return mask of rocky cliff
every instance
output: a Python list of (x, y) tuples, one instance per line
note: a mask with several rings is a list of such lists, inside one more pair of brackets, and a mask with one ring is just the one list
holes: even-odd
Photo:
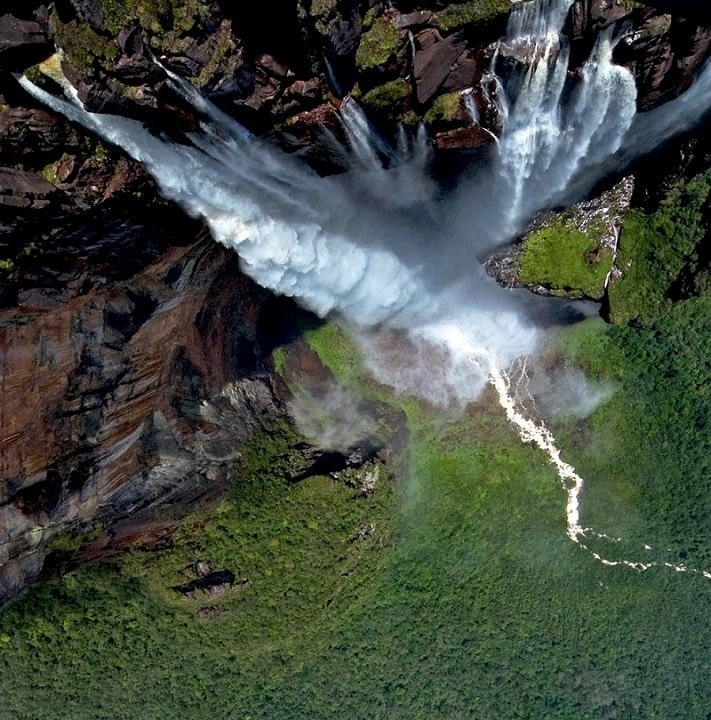
[[(203, 228), (157, 198), (154, 186), (137, 165), (31, 101), (16, 85), (11, 73), (27, 71), (58, 48), (64, 52), (64, 70), (90, 109), (129, 115), (161, 129), (192, 126), (194, 119), (165, 81), (164, 67), (189, 78), (204, 94), (252, 130), (299, 154), (323, 172), (338, 172), (340, 160), (322, 140), (325, 128), (338, 135), (337, 110), (343, 95), (354, 95), (386, 132), (397, 122), (413, 125), (423, 122), (439, 152), (470, 151), (492, 140), (499, 128), (496, 105), (482, 81), (506, 23), (510, 0), (475, 0), (459, 3), (401, 1), (391, 4), (354, 0), (272, 0), (241, 6), (209, 0), (57, 0), (53, 3), (6, 1), (0, 21), (0, 536), (0, 600), (14, 594), (39, 573), (52, 550), (90, 544), (95, 554), (137, 537), (147, 539), (175, 520), (186, 506), (218, 496), (228, 479), (229, 467), (250, 434), (286, 411), (270, 373), (268, 337), (280, 322), (265, 293), (241, 274), (235, 257), (210, 241)], [(684, 90), (709, 52), (711, 29), (703, 17), (678, 17), (639, 3), (577, 0), (569, 14), (568, 29), (574, 56), (582, 61), (600, 29), (614, 23), (627, 32), (616, 53), (636, 74), (641, 109), (651, 108)], [(474, 101), (482, 126), (474, 125), (465, 98)]]

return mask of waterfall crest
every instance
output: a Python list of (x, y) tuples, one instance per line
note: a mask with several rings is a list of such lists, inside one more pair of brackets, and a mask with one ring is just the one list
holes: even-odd
[[(452, 378), (443, 380), (443, 400), (472, 398), (485, 385), (491, 363), (500, 368), (534, 349), (538, 332), (523, 315), (518, 294), (503, 290), (487, 277), (477, 258), (508, 239), (537, 211), (557, 202), (568, 187), (583, 175), (587, 180), (601, 157), (613, 157), (623, 144), (635, 114), (635, 87), (631, 74), (611, 61), (616, 38), (612, 28), (602, 33), (577, 78), (570, 78), (568, 46), (562, 31), (572, 0), (536, 0), (516, 4), (482, 90), (495, 93), (504, 126), (490, 163), (451, 194), (440, 197), (427, 175), (428, 151), (424, 133), (409, 139), (403, 131), (395, 148), (378, 136), (354, 101), (344, 101), (341, 112), (352, 170), (339, 177), (322, 178), (299, 161), (256, 138), (176, 75), (169, 73), (176, 90), (203, 116), (201, 131), (188, 135), (189, 144), (177, 144), (148, 132), (140, 123), (125, 118), (88, 113), (67, 81), (59, 77), (68, 99), (54, 98), (22, 77), (21, 84), (38, 99), (126, 151), (150, 171), (165, 196), (181, 204), (191, 215), (204, 217), (216, 239), (239, 253), (244, 271), (275, 292), (297, 298), (301, 304), (322, 316), (336, 310), (347, 320), (366, 328), (385, 324), (440, 345), (451, 359)], [(448, 344), (451, 327), (466, 335), (468, 352), (482, 357), (482, 362), (457, 365), (457, 349)], [(513, 58), (520, 68), (504, 81), (495, 75), (504, 57)], [(413, 380), (413, 390), (421, 390), (421, 382)]]
[(512, 11), (507, 34), (494, 61), (503, 53), (523, 58), (523, 65), (508, 84), (516, 89), (516, 95), (502, 105), (503, 130), (498, 153), (498, 172), (511, 193), (505, 211), (508, 222), (507, 233), (513, 233), (531, 214), (556, 201), (574, 178), (592, 164), (595, 158), (610, 156), (619, 149), (636, 113), (636, 87), (631, 73), (611, 62), (615, 42), (613, 26), (601, 33), (572, 90), (572, 98), (566, 102), (565, 93), (570, 91), (568, 80), (570, 52), (562, 31), (572, 0), (546, 0), (538, 3), (521, 3)]

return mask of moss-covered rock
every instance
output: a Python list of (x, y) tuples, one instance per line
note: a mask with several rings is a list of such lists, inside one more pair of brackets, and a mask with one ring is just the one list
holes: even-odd
[(78, 70), (84, 73), (90, 72), (94, 66), (112, 65), (119, 56), (119, 47), (115, 41), (95, 32), (89, 25), (80, 20), (73, 20), (67, 23), (63, 23), (56, 14), (53, 14), (51, 23), (56, 45), (63, 50), (68, 61)]
[(424, 120), (429, 125), (447, 125), (459, 121), (465, 112), (462, 102), (462, 97), (460, 92), (453, 92), (437, 96), (429, 110), (425, 113)]
[(541, 285), (553, 294), (571, 297), (586, 297), (599, 300), (604, 295), (605, 281), (612, 267), (613, 251), (598, 241), (605, 231), (604, 224), (598, 223), (584, 231), (578, 228), (570, 216), (562, 215), (527, 238), (520, 262), (519, 280), (528, 285)]
[(100, 0), (102, 12), (107, 29), (112, 33), (117, 34), (130, 20), (138, 20), (142, 26), (157, 34), (172, 30), (187, 32), (193, 29), (197, 22), (207, 16), (209, 9), (208, 5), (197, 0)]
[(562, 212), (545, 214), (536, 220), (519, 245), (496, 254), (487, 263), (487, 271), (505, 286), (525, 286), (535, 292), (575, 298), (603, 299), (609, 280), (614, 274), (614, 263), (617, 251), (620, 228), (629, 210), (634, 186), (633, 178), (627, 177), (595, 198), (571, 206)]
[(469, 0), (468, 2), (454, 3), (450, 4), (443, 10), (437, 13), (437, 18), (436, 22), (440, 29), (446, 32), (450, 32), (463, 26), (492, 20), (498, 16), (506, 14), (511, 10), (511, 0)]
[(356, 63), (360, 69), (365, 70), (386, 65), (395, 54), (401, 42), (400, 32), (388, 18), (378, 17), (373, 20), (369, 28), (362, 36), (356, 54)]
[(360, 98), (361, 104), (370, 111), (389, 120), (405, 120), (408, 109), (407, 105), (412, 96), (412, 89), (407, 80), (400, 78), (375, 87)]

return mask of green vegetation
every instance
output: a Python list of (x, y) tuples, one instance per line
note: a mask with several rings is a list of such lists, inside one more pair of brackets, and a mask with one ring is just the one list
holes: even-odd
[(424, 117), (425, 122), (429, 124), (441, 121), (450, 122), (458, 119), (462, 111), (462, 99), (459, 91), (436, 96), (431, 108), (427, 111)]
[(407, 80), (400, 78), (378, 86), (361, 96), (360, 101), (363, 106), (374, 113), (381, 114), (392, 120), (399, 119), (404, 111), (405, 104), (411, 96), (411, 87)]
[(71, 63), (80, 71), (87, 72), (97, 63), (100, 65), (113, 64), (119, 55), (118, 45), (112, 40), (102, 35), (95, 33), (88, 24), (82, 21), (73, 21), (65, 24), (60, 21), (54, 13), (52, 19), (52, 24), (56, 45), (62, 49)]
[(466, 2), (457, 2), (449, 4), (445, 9), (437, 13), (437, 24), (442, 31), (449, 32), (462, 26), (479, 22), (491, 20), (498, 15), (508, 14), (511, 6), (511, 0), (470, 0)]
[(57, 177), (57, 169), (62, 160), (60, 159), (46, 165), (40, 172), (43, 178), (55, 186), (59, 181)]
[(604, 227), (594, 226), (583, 232), (575, 227), (568, 216), (561, 214), (555, 220), (526, 239), (520, 266), (519, 277), (522, 282), (529, 284), (542, 284), (556, 294), (572, 297), (586, 297), (597, 299), (603, 296), (605, 279), (612, 266), (612, 253), (609, 248), (601, 246), (599, 240), (604, 231)]
[(371, 26), (362, 36), (356, 54), (356, 63), (363, 70), (385, 65), (393, 56), (397, 50), (400, 43), (400, 33), (393, 23), (386, 18), (378, 17), (373, 20)]
[(77, 551), (98, 537), (101, 532), (100, 526), (92, 529), (78, 530), (74, 532), (62, 532), (53, 538), (48, 547), (48, 553), (54, 552), (69, 555)]
[[(133, 20), (137, 20), (143, 28), (153, 34), (152, 42), (156, 49), (171, 49), (175, 51), (187, 49), (183, 36), (209, 14), (209, 6), (199, 0), (100, 0), (100, 6), (107, 29), (114, 37)], [(119, 56), (119, 47), (113, 39), (95, 31), (85, 22), (77, 19), (64, 24), (55, 13), (51, 14), (51, 22), (57, 46), (63, 50), (70, 63), (83, 72), (88, 72), (95, 66), (110, 68)]]
[(310, 7), (309, 12), (310, 16), (314, 19), (314, 24), (317, 31), (323, 35), (327, 35), (332, 25), (341, 19), (338, 9), (338, 0), (313, 0)]
[[(390, 541), (387, 530), (393, 495), (383, 474), (370, 496), (331, 477), (317, 477), (289, 486), (279, 470), (289, 452), (291, 438), (287, 427), (276, 427), (258, 435), (246, 450), (233, 496), (209, 514), (193, 516), (175, 533), (170, 550), (152, 553), (136, 551), (116, 565), (93, 566), (32, 588), (23, 600), (6, 609), (0, 617), (1, 718), (143, 718), (176, 717), (184, 713), (193, 718), (224, 716), (254, 701), (243, 689), (252, 687), (256, 692), (285, 668), (298, 669), (306, 654), (317, 653), (321, 640), (319, 636), (342, 607), (354, 602), (365, 590)], [(233, 588), (218, 597), (204, 591), (190, 601), (171, 588), (186, 582), (185, 569), (202, 560), (215, 569), (230, 568), (238, 578)]]
[(310, 7), (310, 15), (314, 17), (324, 17), (337, 11), (337, 0), (313, 0)]
[(203, 87), (213, 78), (216, 71), (232, 53), (232, 57), (227, 64), (228, 69), (235, 72), (239, 66), (240, 60), (239, 54), (233, 52), (235, 48), (232, 40), (228, 33), (219, 37), (219, 41), (213, 50), (208, 61), (202, 69), (196, 80), (197, 87)]
[[(411, 437), (408, 474), (393, 493), (382, 475), (371, 497), (330, 476), (290, 485), (284, 482), (296, 436), (282, 423), (258, 435), (244, 452), (232, 494), (216, 511), (191, 518), (174, 536), (171, 548), (157, 552), (135, 551), (118, 564), (89, 567), (35, 587), (0, 615), (0, 719), (160, 718), (343, 718), (344, 707), (353, 718), (548, 718), (558, 720), (625, 717), (703, 720), (711, 687), (705, 670), (711, 633), (708, 617), (711, 584), (703, 578), (654, 569), (644, 574), (603, 566), (565, 537), (564, 493), (541, 453), (517, 440), (497, 405), (486, 398), (456, 417), (446, 417), (412, 398), (396, 397), (366, 377), (354, 345), (340, 328), (329, 324), (305, 328), (303, 337), (337, 377), (354, 392), (400, 405), (407, 413)], [(711, 317), (711, 299), (681, 303), (664, 320), (645, 328), (613, 328), (591, 320), (561, 334), (549, 350), (549, 358), (616, 382), (618, 393), (585, 423), (557, 422), (566, 457), (575, 461), (588, 477), (584, 513), (602, 531), (624, 532), (628, 547), (642, 551), (642, 542), (688, 554), (689, 565), (710, 561), (708, 517), (692, 512), (708, 489), (710, 447), (703, 430), (711, 419), (697, 414), (711, 386), (711, 368), (702, 350)], [(199, 560), (236, 572), (238, 583), (219, 598), (205, 593), (189, 601), (170, 588), (185, 582), (184, 569)], [(681, 457), (669, 445), (687, 436)], [(280, 350), (276, 366), (287, 362), (288, 351)]]
[(352, 392), (362, 391), (367, 374), (366, 369), (357, 346), (341, 327), (333, 322), (322, 325), (308, 328), (304, 330), (304, 339), (321, 360), (333, 373), (343, 387)]
[(623, 270), (623, 277), (610, 286), (609, 293), (611, 320), (617, 323), (624, 323), (638, 319), (658, 317), (671, 307), (674, 291), (683, 296), (692, 296), (703, 291), (705, 277), (700, 259), (700, 246), (708, 231), (706, 212), (711, 190), (711, 170), (685, 183), (680, 183), (671, 188), (667, 197), (656, 212), (647, 214), (639, 210), (632, 211), (624, 222), (617, 264)]
[[(302, 337), (350, 396), (399, 407), (407, 416), (409, 443), (405, 470), (394, 484), (377, 465), (375, 491), (367, 495), (347, 473), (293, 482), (300, 471), (299, 434), (287, 422), (276, 422), (255, 435), (236, 464), (231, 494), (216, 510), (189, 517), (162, 551), (133, 551), (116, 563), (91, 566), (38, 585), (0, 614), (0, 720), (150, 720), (168, 717), (286, 720), (360, 718), (431, 720), (525, 718), (555, 720), (629, 719), (704, 720), (708, 715), (711, 582), (700, 575), (659, 567), (643, 572), (603, 565), (565, 536), (565, 494), (543, 454), (519, 441), (490, 393), (455, 416), (443, 413), (411, 397), (395, 396), (369, 376), (353, 340), (335, 323), (302, 323)], [(706, 510), (711, 489), (711, 296), (673, 301), (672, 290), (698, 294), (708, 179), (703, 175), (685, 187), (677, 186), (656, 214), (633, 213), (626, 226), (625, 257), (631, 267), (616, 288), (613, 309), (636, 322), (609, 326), (596, 318), (556, 332), (544, 353), (543, 366), (581, 370), (591, 382), (606, 384), (615, 392), (587, 418), (554, 418), (549, 422), (567, 459), (586, 480), (581, 521), (621, 542), (589, 537), (590, 547), (604, 556), (711, 569), (711, 514)], [(197, 591), (190, 600), (172, 588), (187, 582), (197, 561), (234, 571), (237, 582), (227, 591)], [(274, 350), (274, 368), (289, 375), (290, 346)], [(71, 553), (79, 539), (59, 536), (54, 550)], [(585, 255), (581, 244), (569, 258), (577, 273)], [(634, 306), (633, 282), (650, 291)], [(572, 231), (556, 229), (557, 242)], [(658, 275), (647, 284), (643, 269)]]
[(591, 417), (586, 425), (571, 430), (571, 447), (576, 464), (590, 482), (590, 491), (586, 497), (587, 518), (610, 533), (628, 536), (632, 527), (639, 529), (639, 536), (653, 538), (656, 547), (673, 549), (671, 560), (687, 559), (690, 565), (707, 569), (711, 566), (711, 551), (707, 539), (711, 533), (711, 516), (703, 510), (711, 491), (711, 372), (708, 345), (711, 334), (711, 298), (695, 298), (676, 304), (661, 318), (636, 325), (610, 328), (599, 321), (585, 323), (565, 337), (565, 355), (569, 363), (583, 367), (588, 373), (614, 381), (618, 388), (614, 396)]
[(198, 20), (205, 17), (209, 9), (206, 4), (196, 0), (99, 0), (106, 25), (112, 34), (118, 33), (131, 19), (138, 19), (143, 27), (157, 33), (167, 30), (175, 30), (187, 32), (193, 28)]

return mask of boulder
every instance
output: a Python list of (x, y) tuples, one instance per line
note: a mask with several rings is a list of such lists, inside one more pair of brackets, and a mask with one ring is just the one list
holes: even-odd
[(20, 170), (13, 168), (6, 168), (0, 167), (0, 206), (14, 208), (37, 209), (44, 209), (58, 199), (59, 191), (50, 183), (39, 174)]
[(31, 20), (23, 20), (11, 15), (7, 14), (0, 16), (0, 67), (15, 69), (35, 63), (50, 54), (51, 48), (45, 31), (39, 23)]
[(20, 163), (25, 166), (30, 165), (40, 168), (63, 151), (75, 149), (79, 142), (79, 136), (66, 120), (42, 108), (16, 107), (9, 107), (0, 113), (0, 155), (4, 164)]
[(457, 59), (462, 55), (466, 48), (466, 41), (461, 37), (454, 34), (443, 40), (437, 31), (431, 29), (423, 31), (415, 36), (415, 51), (413, 69), (417, 98), (419, 104), (426, 104), (433, 98), (449, 76)]
[(98, 32), (106, 32), (106, 27), (100, 0), (70, 0), (78, 17), (85, 22), (94, 30)]

